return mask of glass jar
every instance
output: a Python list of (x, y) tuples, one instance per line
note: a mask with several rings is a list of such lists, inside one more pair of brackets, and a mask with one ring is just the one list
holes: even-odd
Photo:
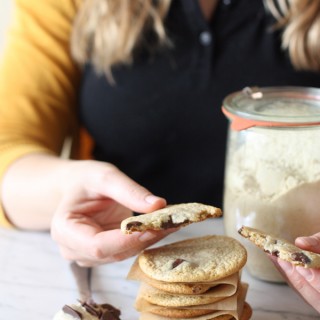
[(264, 88), (246, 88), (242, 91), (233, 93), (225, 98), (223, 104), (223, 111), (230, 121), (227, 146), (223, 209), (224, 215), (224, 225), (226, 234), (235, 238), (242, 242), (248, 251), (247, 269), (254, 276), (265, 281), (280, 282), (284, 281), (280, 274), (262, 251), (238, 234), (238, 229), (243, 225), (253, 227), (286, 239), (292, 242), (299, 236), (310, 235), (320, 231), (320, 89), (297, 87), (268, 87)]

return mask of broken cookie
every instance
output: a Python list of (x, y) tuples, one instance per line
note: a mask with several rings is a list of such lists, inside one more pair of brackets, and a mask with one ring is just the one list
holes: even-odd
[(256, 229), (245, 226), (242, 226), (238, 231), (240, 235), (248, 239), (261, 249), (270, 254), (278, 257), (283, 260), (287, 261), (295, 265), (300, 266), (307, 268), (320, 268), (320, 255), (309, 251), (303, 250), (288, 241), (284, 239), (279, 238)]
[(183, 227), (192, 223), (199, 222), (209, 218), (214, 218), (222, 216), (222, 210), (212, 206), (199, 203), (183, 203), (185, 204), (180, 204), (168, 206), (150, 213), (139, 215), (141, 216), (130, 217), (122, 221), (121, 226), (122, 233), (130, 234), (133, 232), (142, 232), (148, 230), (163, 230), (171, 228)]

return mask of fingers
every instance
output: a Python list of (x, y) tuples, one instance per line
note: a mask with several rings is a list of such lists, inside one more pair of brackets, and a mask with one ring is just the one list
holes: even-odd
[(171, 230), (151, 232), (137, 233), (129, 235), (125, 235), (119, 230), (112, 230), (96, 234), (93, 238), (87, 240), (87, 246), (86, 250), (82, 250), (81, 254), (73, 249), (66, 246), (60, 246), (61, 254), (65, 259), (75, 261), (82, 266), (93, 266), (123, 260), (132, 256), (139, 254), (142, 250), (159, 241), (171, 233), (178, 229), (171, 229)]
[(137, 183), (122, 172), (116, 167), (106, 163), (103, 170), (100, 175), (94, 177), (92, 181), (91, 188), (97, 193), (103, 196), (111, 198), (134, 211), (144, 213), (149, 212), (164, 207), (166, 203), (165, 199), (154, 195), (148, 190)]
[(318, 269), (310, 269), (301, 267), (297, 267), (296, 269), (301, 276), (319, 293), (320, 296), (320, 270)]
[(298, 237), (295, 242), (296, 245), (301, 248), (305, 250), (311, 251), (316, 253), (320, 253), (320, 233), (317, 233), (313, 235), (308, 237)]
[[(119, 230), (114, 230), (97, 234), (95, 240), (97, 252), (100, 252), (96, 257), (103, 261), (109, 257), (114, 261), (118, 261), (130, 257), (139, 253), (144, 249), (157, 242), (176, 230), (175, 228), (171, 230), (159, 231), (148, 231), (141, 233), (137, 232), (129, 235), (125, 235)], [(106, 247), (105, 243), (109, 243)]]
[(312, 306), (318, 311), (320, 312), (320, 307), (319, 303), (320, 299), (320, 270), (316, 269), (308, 269), (301, 267), (296, 267), (290, 263), (279, 259), (277, 260), (273, 259), (274, 262), (279, 270), (284, 276), (287, 280), (291, 287), (295, 289), (304, 299), (307, 302)]
[(114, 166), (110, 164), (91, 161), (77, 164), (75, 172), (80, 175), (79, 179), (74, 179), (75, 183), (71, 184), (66, 190), (65, 194), (60, 203), (52, 220), (51, 227), (52, 238), (59, 244), (61, 253), (66, 259), (76, 261), (80, 264), (90, 266), (124, 259), (137, 254), (143, 249), (160, 240), (173, 231), (136, 233), (131, 235), (125, 235), (118, 229), (120, 222), (134, 211), (145, 213), (164, 207), (166, 203), (165, 199), (158, 197), (131, 179)]

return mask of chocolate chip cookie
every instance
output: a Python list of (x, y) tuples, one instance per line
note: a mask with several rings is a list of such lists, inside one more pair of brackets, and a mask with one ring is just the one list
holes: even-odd
[(136, 231), (141, 232), (148, 230), (162, 230), (170, 228), (182, 227), (193, 223), (202, 221), (208, 218), (214, 218), (222, 216), (222, 210), (212, 206), (199, 203), (184, 203), (182, 204), (171, 205), (153, 212), (134, 217), (130, 217), (122, 221), (121, 226), (122, 233), (129, 234)]
[(173, 282), (200, 282), (217, 280), (226, 277), (239, 271), (245, 265), (247, 258), (247, 253), (245, 248), (236, 239), (226, 236), (212, 235), (202, 237), (192, 238), (156, 248), (147, 249), (140, 254), (138, 258), (139, 266), (144, 273), (151, 278), (162, 281)]
[(302, 266), (306, 268), (320, 268), (320, 255), (309, 251), (303, 250), (291, 243), (284, 239), (279, 238), (256, 229), (245, 226), (242, 226), (238, 231), (243, 237), (247, 238), (257, 246), (266, 252), (278, 257), (283, 260), (287, 261), (295, 265)]

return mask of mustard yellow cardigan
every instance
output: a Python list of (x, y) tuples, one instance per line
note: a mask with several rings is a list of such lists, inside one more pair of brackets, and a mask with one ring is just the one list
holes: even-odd
[[(18, 158), (27, 154), (39, 152), (59, 155), (66, 137), (76, 131), (76, 102), (77, 92), (80, 76), (80, 70), (71, 57), (69, 48), (71, 28), (77, 9), (76, 0), (16, 0), (14, 17), (12, 25), (8, 32), (6, 46), (4, 54), (1, 58), (0, 75), (0, 183), (7, 168)], [(10, 221), (6, 218), (2, 205), (0, 211), (0, 226), (10, 226)]]

